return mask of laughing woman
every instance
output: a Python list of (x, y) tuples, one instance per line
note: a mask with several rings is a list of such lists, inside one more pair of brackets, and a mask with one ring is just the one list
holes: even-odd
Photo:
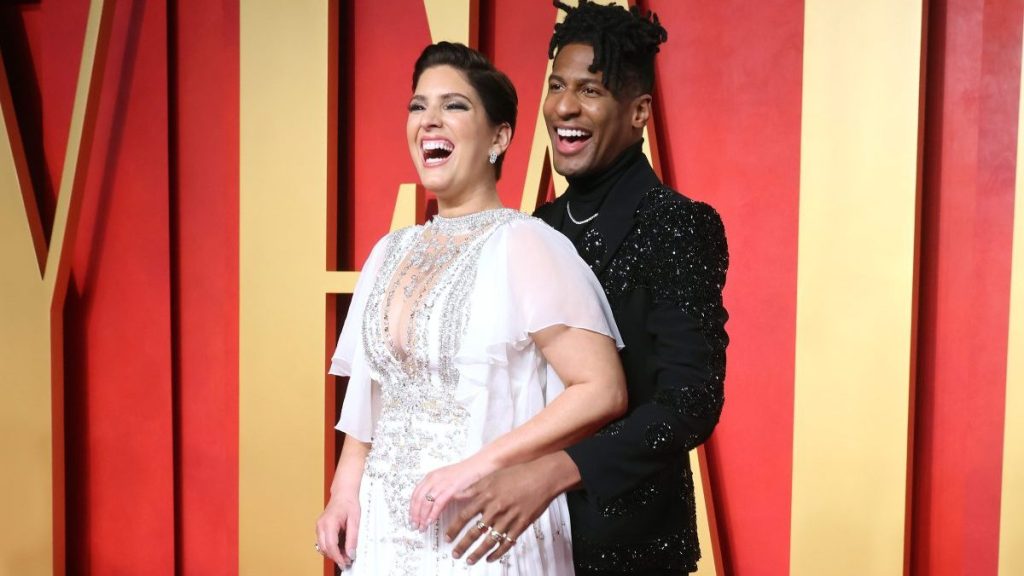
[(338, 429), (347, 434), (327, 505), (317, 524), (317, 550), (355, 574), (573, 574), (567, 507), (561, 495), (523, 535), (508, 535), (499, 518), (482, 518), (468, 530), (487, 532), (493, 545), (519, 536), (500, 562), (471, 565), (454, 558), (441, 530), (460, 509), (456, 495), (487, 474), (565, 448), (621, 414), (626, 405), (624, 381), (617, 353), (618, 334), (602, 289), (567, 239), (538, 220), (501, 206), (495, 186), (515, 128), (517, 100), (512, 83), (481, 54), (462, 45), (443, 42), (427, 47), (416, 62), (407, 125), (408, 147), (423, 186), (437, 195), (439, 213), (429, 223), (390, 233), (376, 245), (363, 268), (332, 363), (331, 373), (350, 377)]

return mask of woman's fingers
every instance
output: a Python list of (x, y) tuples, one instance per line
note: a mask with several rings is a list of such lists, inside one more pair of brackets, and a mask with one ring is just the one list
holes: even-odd
[(317, 541), (316, 546), (320, 554), (330, 559), (341, 568), (347, 567), (352, 561), (341, 550), (339, 544), (343, 522), (347, 519), (350, 523), (354, 517), (357, 524), (359, 513), (358, 509), (354, 511), (349, 510), (348, 514), (329, 508), (317, 522)]
[(454, 488), (439, 482), (436, 473), (430, 473), (416, 486), (411, 497), (410, 508), (410, 522), (419, 530), (424, 531), (431, 523), (436, 522), (454, 495)]
[(329, 527), (321, 527), (318, 531), (317, 545), (319, 549), (320, 554), (331, 560), (340, 567), (343, 568), (348, 565), (348, 561), (342, 554), (338, 545), (338, 531), (330, 529)]
[(410, 507), (410, 522), (419, 530), (425, 530), (429, 523), (433, 521), (431, 518), (432, 510), (443, 498), (442, 506), (446, 504), (450, 496), (440, 496), (444, 491), (434, 488), (428, 488), (431, 484), (431, 478), (429, 474), (415, 489), (411, 498)]
[[(476, 498), (477, 492), (474, 485), (452, 497), (465, 503), (458, 512), (453, 520), (451, 520), (445, 531), (446, 538), (449, 542), (453, 541), (472, 520), (474, 518), (483, 511), (483, 505)], [(469, 530), (466, 535), (463, 537), (455, 548), (460, 555), (469, 547), (473, 540), (465, 541), (469, 536)], [(466, 542), (464, 546), (462, 542)]]
[(448, 505), (455, 495), (454, 489), (448, 488), (441, 491), (436, 495), (428, 493), (424, 498), (432, 505), (427, 508), (429, 511), (425, 525), (429, 525), (435, 522), (440, 518), (441, 514)]
[(318, 527), (316, 541), (314, 545), (314, 549), (322, 556), (326, 557), (327, 550), (326, 541), (323, 531)]
[(429, 512), (422, 509), (432, 504), (432, 502), (426, 498), (429, 493), (427, 490), (427, 485), (431, 479), (432, 474), (429, 474), (416, 485), (411, 496), (409, 507), (409, 516), (411, 524), (419, 530), (423, 520)]
[(349, 565), (355, 560), (358, 542), (358, 538), (360, 518), (359, 514), (351, 514), (348, 519), (345, 532), (344, 547), (345, 559)]

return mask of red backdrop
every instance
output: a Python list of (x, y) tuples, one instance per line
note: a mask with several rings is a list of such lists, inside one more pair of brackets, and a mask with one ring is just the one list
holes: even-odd
[[(66, 565), (70, 574), (236, 574), (238, 522), (238, 305), (239, 7), (236, 1), (130, 0), (117, 3), (65, 314)], [(788, 574), (789, 554), (803, 23), (804, 6), (799, 0), (651, 0), (640, 3), (658, 12), (671, 38), (658, 59), (657, 106), (658, 143), (665, 180), (684, 193), (717, 206), (725, 221), (733, 257), (726, 296), (731, 318), (726, 412), (707, 449), (726, 574)], [(918, 363), (912, 455), (911, 574), (997, 573), (1009, 280), (1024, 8), (1021, 1), (936, 0), (927, 7), (923, 122)], [(406, 9), (384, 2), (345, 3), (338, 11), (337, 157), (332, 160), (339, 188), (339, 259), (357, 269), (376, 240), (388, 230), (398, 182), (416, 182), (402, 135), (411, 64), (430, 37), (422, 2), (408, 0)], [(69, 0), (0, 4), (0, 41), (43, 222), (52, 222), (88, 2)], [(510, 152), (500, 190), (504, 202), (517, 207), (545, 72), (545, 51), (555, 10), (545, 2), (480, 1), (480, 45), (519, 87), (521, 131)]]

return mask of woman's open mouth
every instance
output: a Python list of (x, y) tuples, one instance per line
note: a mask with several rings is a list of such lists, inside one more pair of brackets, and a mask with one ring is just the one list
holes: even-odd
[(421, 149), (423, 156), (423, 161), (425, 166), (430, 167), (436, 166), (444, 163), (452, 153), (454, 149), (454, 145), (451, 141), (444, 139), (431, 139), (421, 141)]

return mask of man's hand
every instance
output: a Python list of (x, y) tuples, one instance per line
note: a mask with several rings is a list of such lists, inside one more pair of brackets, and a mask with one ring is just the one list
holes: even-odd
[(454, 497), (466, 504), (446, 530), (447, 539), (454, 540), (468, 523), (480, 516), (453, 549), (453, 556), (458, 559), (479, 539), (484, 538), (466, 560), (472, 565), (489, 552), (487, 562), (496, 561), (512, 547), (518, 537), (542, 514), (557, 495), (579, 484), (580, 478), (576, 465), (565, 452), (559, 451), (530, 462), (499, 470), (483, 478)]

